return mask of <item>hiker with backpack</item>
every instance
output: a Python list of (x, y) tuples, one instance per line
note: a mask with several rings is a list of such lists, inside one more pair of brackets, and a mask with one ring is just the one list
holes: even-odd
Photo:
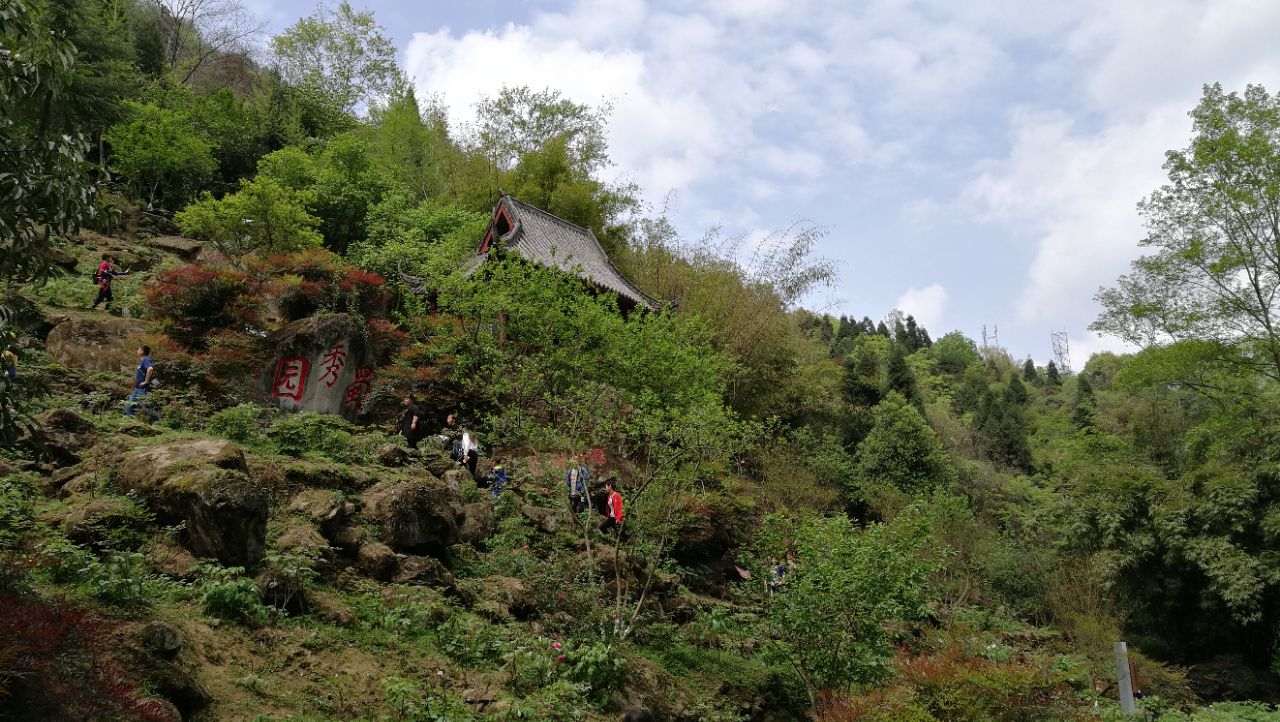
[(575, 456), (571, 460), (565, 476), (565, 484), (573, 514), (577, 515), (582, 513), (588, 505), (589, 472), (586, 466), (579, 463), (579, 459)]
[(127, 275), (129, 271), (117, 271), (113, 265), (114, 257), (109, 253), (104, 253), (101, 261), (93, 277), (94, 282), (99, 288), (99, 293), (91, 308), (96, 311), (99, 304), (105, 302), (105, 309), (109, 311), (113, 298), (111, 287), (114, 279), (120, 276)]
[(615, 489), (613, 480), (607, 480), (605, 484), (606, 498), (606, 518), (599, 528), (600, 532), (607, 535), (610, 531), (614, 531), (616, 535), (620, 536), (624, 517), (622, 495)]
[(155, 383), (153, 362), (150, 356), (151, 351), (148, 345), (142, 345), (138, 349), (139, 364), (135, 371), (134, 388), (126, 402), (125, 415), (131, 417), (135, 415), (137, 407), (141, 406), (152, 420), (158, 420), (159, 414), (146, 402), (146, 397), (151, 391)]

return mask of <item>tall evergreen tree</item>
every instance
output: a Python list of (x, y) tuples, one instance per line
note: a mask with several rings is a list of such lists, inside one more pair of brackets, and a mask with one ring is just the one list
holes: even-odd
[(875, 327), (875, 333), (876, 333), (887, 338), (892, 338), (892, 336), (889, 329), (884, 322), (885, 321), (880, 321)]
[(1059, 370), (1056, 364), (1053, 360), (1050, 360), (1047, 365), (1046, 370), (1046, 381), (1051, 385), (1058, 386), (1061, 382)]
[(871, 349), (860, 345), (846, 361), (842, 384), (842, 393), (847, 403), (857, 406), (870, 408), (878, 404), (882, 399), (879, 363)]
[(1035, 384), (1039, 384), (1041, 380), (1033, 360), (1029, 356), (1023, 364), (1022, 375), (1024, 381)]
[(1096, 410), (1096, 397), (1091, 384), (1084, 375), (1078, 375), (1077, 380), (1075, 405), (1072, 415), (1072, 420), (1078, 428), (1085, 429), (1093, 426)]
[(895, 343), (890, 350), (886, 371), (887, 383), (886, 391), (896, 392), (912, 403), (918, 406), (922, 404), (915, 377), (907, 363), (903, 348)]
[(1029, 397), (1027, 389), (1019, 377), (1016, 372), (1011, 374), (1010, 380), (1006, 388), (1005, 395), (1006, 402), (1014, 404), (1025, 404)]
[(924, 347), (921, 337), (921, 331), (913, 315), (907, 315), (905, 324), (904, 345), (907, 349), (908, 353), (912, 353)]
[(905, 493), (921, 493), (946, 482), (950, 477), (950, 464), (933, 430), (917, 409), (897, 393), (890, 392), (882, 403), (874, 409), (874, 425), (870, 433), (859, 447), (857, 473), (860, 479), (869, 484), (887, 484)]
[(876, 325), (868, 316), (865, 316), (860, 323), (862, 332), (865, 335), (871, 335), (878, 332)]

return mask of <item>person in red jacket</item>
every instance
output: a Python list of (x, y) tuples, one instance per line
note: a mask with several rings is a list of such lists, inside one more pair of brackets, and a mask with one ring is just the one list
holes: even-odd
[(624, 520), (623, 501), (621, 494), (615, 489), (612, 480), (607, 480), (605, 484), (606, 498), (606, 519), (600, 526), (600, 531), (606, 534), (612, 530), (617, 530), (619, 534)]
[(110, 254), (103, 254), (102, 260), (94, 277), (96, 283), (99, 287), (99, 293), (92, 307), (96, 311), (99, 304), (105, 302), (105, 308), (109, 311), (113, 298), (111, 287), (113, 280), (120, 276), (127, 275), (129, 271), (117, 271), (113, 265), (114, 257)]

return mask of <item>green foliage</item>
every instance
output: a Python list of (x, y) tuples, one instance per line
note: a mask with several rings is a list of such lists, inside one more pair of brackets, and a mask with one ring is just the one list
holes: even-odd
[(967, 368), (981, 362), (981, 357), (974, 342), (959, 331), (952, 331), (935, 341), (929, 351), (930, 356), (937, 360), (940, 368), (947, 373), (956, 374), (963, 373)]
[(859, 530), (848, 517), (838, 516), (807, 521), (796, 529), (796, 566), (788, 573), (782, 590), (773, 597), (768, 619), (777, 631), (778, 648), (795, 666), (810, 691), (847, 689), (854, 685), (880, 680), (889, 674), (893, 635), (888, 625), (921, 617), (926, 612), (924, 582), (933, 565), (922, 553), (930, 531), (919, 516), (908, 512), (889, 525), (873, 524)]
[(325, 414), (303, 412), (283, 416), (267, 429), (266, 434), (282, 454), (298, 457), (316, 456), (330, 460), (349, 463), (369, 463), (375, 455), (377, 444), (382, 440), (366, 434), (355, 435), (356, 428), (341, 418)]
[(263, 623), (269, 619), (271, 611), (261, 603), (260, 593), (252, 579), (244, 576), (245, 570), (239, 567), (223, 567), (214, 563), (205, 563), (200, 570), (201, 581), (196, 591), (204, 613), (228, 621), (248, 624)]
[(1139, 205), (1149, 233), (1140, 243), (1154, 252), (1134, 262), (1132, 272), (1120, 278), (1114, 288), (1101, 290), (1096, 298), (1105, 310), (1091, 328), (1143, 346), (1183, 339), (1212, 341), (1246, 350), (1249, 358), (1239, 360), (1280, 381), (1280, 336), (1273, 299), (1280, 290), (1280, 260), (1273, 251), (1280, 239), (1272, 212), (1280, 196), (1280, 100), (1258, 85), (1248, 85), (1243, 94), (1225, 93), (1220, 84), (1205, 85), (1201, 102), (1191, 113), (1195, 133), (1188, 147), (1166, 153), (1168, 182)]
[(908, 494), (922, 493), (947, 482), (952, 478), (950, 462), (943, 451), (933, 431), (917, 409), (895, 392), (890, 392), (873, 411), (874, 423), (870, 433), (858, 448), (856, 472), (859, 483), (865, 491), (886, 487)]
[(246, 403), (220, 410), (210, 417), (205, 428), (210, 433), (243, 444), (254, 446), (261, 444), (266, 438), (261, 423), (264, 413), (263, 408), (253, 404)]
[(184, 233), (198, 239), (209, 241), (226, 257), (235, 258), (257, 251), (280, 253), (321, 247), (323, 238), (318, 231), (321, 222), (305, 210), (309, 195), (284, 187), (269, 177), (258, 177), (251, 181), (242, 181), (239, 191), (217, 199), (207, 194), (200, 200), (189, 205), (174, 217)]
[(406, 81), (396, 64), (394, 43), (383, 35), (383, 29), (377, 25), (372, 12), (357, 12), (344, 0), (334, 9), (321, 5), (310, 17), (303, 18), (271, 40), (271, 51), (282, 76), (287, 83), (314, 94), (336, 110), (351, 113), (385, 100), (405, 85)]
[[(51, 274), (50, 237), (71, 235), (91, 212), (95, 188), (86, 175), (85, 158), (88, 143), (69, 118), (48, 118), (50, 111), (66, 110), (66, 91), (74, 83), (77, 71), (75, 48), (38, 21), (38, 15), (22, 0), (10, 0), (0, 10), (0, 45), (6, 49), (8, 60), (0, 66), (0, 149), (0, 193), (6, 200), (0, 212), (0, 280), (8, 285)], [(8, 403), (8, 396), (0, 390), (0, 407)]]
[(198, 131), (190, 114), (185, 111), (168, 109), (152, 103), (128, 102), (126, 106), (129, 112), (129, 119), (110, 128), (104, 138), (112, 148), (111, 165), (129, 183), (136, 197), (145, 197), (150, 205), (159, 201), (163, 207), (175, 208), (193, 196), (207, 181), (217, 167), (212, 146)]

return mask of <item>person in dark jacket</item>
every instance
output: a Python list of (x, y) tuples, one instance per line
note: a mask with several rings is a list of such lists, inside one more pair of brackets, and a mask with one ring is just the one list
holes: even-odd
[(425, 425), (421, 417), (421, 411), (412, 394), (406, 394), (403, 399), (404, 410), (400, 423), (400, 430), (410, 448), (416, 449), (417, 445), (424, 435)]

